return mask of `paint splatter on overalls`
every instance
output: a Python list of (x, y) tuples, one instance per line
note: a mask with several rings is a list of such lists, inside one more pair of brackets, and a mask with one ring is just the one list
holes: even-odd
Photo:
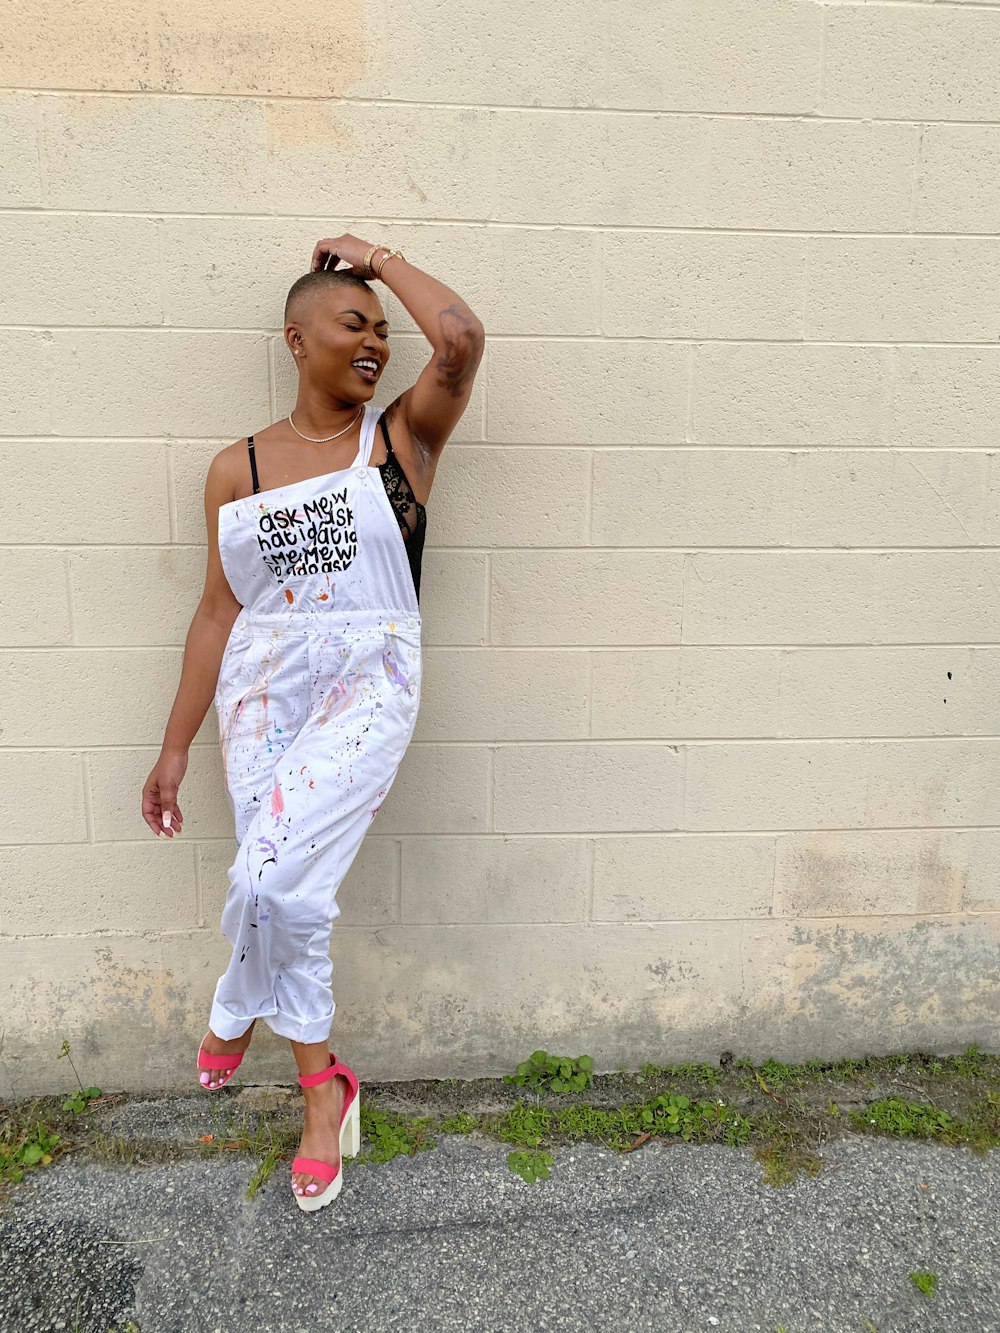
[(359, 453), (351, 467), (221, 505), (218, 543), (226, 576), (242, 607), (224, 651), (215, 699), (227, 791), (239, 840), (220, 928), (234, 948), (229, 965), (216, 987), (210, 1018), (211, 1031), (225, 1040), (240, 1036), (257, 1016), (277, 1033), (301, 1042), (327, 1041), (335, 1009), (329, 948), (337, 891), (393, 781), (415, 728), (422, 682), (421, 619), (404, 541), (377, 467), (369, 464), (380, 408), (366, 404)]

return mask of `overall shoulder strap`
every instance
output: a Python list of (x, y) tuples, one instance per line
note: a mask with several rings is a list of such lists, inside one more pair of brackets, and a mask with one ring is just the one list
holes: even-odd
[(370, 464), (371, 454), (374, 441), (378, 409), (375, 404), (371, 402), (365, 405), (361, 431), (359, 452), (352, 466), (361, 464), (366, 466)]

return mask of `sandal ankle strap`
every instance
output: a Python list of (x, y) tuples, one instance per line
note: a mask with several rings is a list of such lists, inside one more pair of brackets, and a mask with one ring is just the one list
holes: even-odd
[(328, 1067), (315, 1073), (303, 1076), (299, 1076), (298, 1081), (302, 1087), (307, 1087), (314, 1086), (334, 1076), (337, 1070), (338, 1063), (333, 1052), (329, 1052), (330, 1063)]

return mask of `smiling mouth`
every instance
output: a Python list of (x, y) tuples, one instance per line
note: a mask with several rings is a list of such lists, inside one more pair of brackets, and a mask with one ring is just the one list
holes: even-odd
[(377, 377), (378, 372), (368, 367), (364, 367), (353, 365), (352, 368), (367, 382), (374, 383)]

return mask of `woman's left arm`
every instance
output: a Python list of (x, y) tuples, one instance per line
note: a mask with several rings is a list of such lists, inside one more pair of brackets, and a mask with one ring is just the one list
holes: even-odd
[[(407, 309), (433, 346), (434, 352), (414, 384), (401, 396), (400, 406), (411, 434), (425, 450), (435, 453), (444, 446), (466, 409), (485, 346), (485, 328), (464, 301), (450, 288), (406, 260), (391, 255), (382, 268), (382, 280)], [(377, 252), (372, 261), (377, 265), (381, 252)]]
[[(480, 320), (456, 292), (409, 261), (394, 254), (383, 262), (387, 247), (379, 247), (371, 257), (371, 265), (391, 292), (399, 299), (435, 349), (433, 355), (413, 385), (400, 396), (399, 405), (412, 436), (432, 455), (442, 449), (468, 405), (474, 379), (485, 348), (485, 329)], [(362, 262), (371, 245), (349, 234), (335, 239), (317, 242), (311, 262), (314, 270), (344, 259), (352, 265), (351, 271), (368, 278)]]

